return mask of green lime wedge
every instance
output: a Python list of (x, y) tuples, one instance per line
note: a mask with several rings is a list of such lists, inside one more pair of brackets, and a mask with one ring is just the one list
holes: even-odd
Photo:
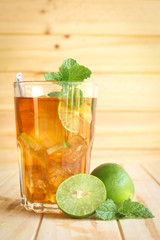
[(106, 200), (107, 195), (105, 187), (102, 181), (96, 177), (92, 175), (86, 174), (77, 174), (75, 175), (70, 177), (61, 183), (58, 188), (56, 194), (56, 201), (60, 209), (67, 214), (72, 217), (77, 218), (84, 218), (89, 216), (92, 215), (102, 202)]
[(69, 148), (70, 147), (69, 143), (65, 140), (63, 142), (59, 142), (61, 143), (55, 145), (51, 147), (46, 150), (48, 154), (49, 155), (50, 155), (59, 150), (63, 148)]
[(40, 150), (40, 146), (39, 145), (35, 140), (36, 139), (32, 139), (34, 138), (32, 137), (25, 132), (22, 132), (19, 137), (19, 139), (21, 139), (23, 143), (27, 145), (29, 147), (34, 149), (35, 150)]
[(80, 128), (80, 123), (81, 125), (83, 124), (84, 126), (86, 121), (87, 123), (88, 121), (89, 125), (92, 119), (92, 114), (90, 106), (85, 103), (82, 104), (79, 109), (74, 109), (69, 106), (65, 101), (60, 101), (58, 105), (58, 115), (61, 121), (64, 128), (70, 132), (78, 133)]

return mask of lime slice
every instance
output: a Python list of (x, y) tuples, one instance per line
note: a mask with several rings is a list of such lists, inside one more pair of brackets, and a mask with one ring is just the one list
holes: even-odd
[(88, 104), (84, 102), (79, 109), (79, 112), (83, 119), (84, 119), (89, 123), (91, 123), (92, 119), (92, 115), (91, 108)]
[(60, 100), (58, 107), (58, 115), (62, 123), (63, 127), (67, 130), (71, 132), (78, 133), (80, 128), (80, 125), (82, 121), (86, 121), (89, 123), (91, 122), (92, 118), (92, 114), (90, 106), (85, 103), (82, 104), (80, 108), (76, 110), (71, 108), (70, 106), (65, 103), (67, 102), (61, 101)]
[(33, 138), (34, 137), (32, 137), (25, 132), (22, 132), (19, 137), (19, 139), (21, 139), (23, 143), (27, 145), (29, 147), (34, 149), (35, 150), (40, 150), (40, 146), (39, 145)]
[(46, 150), (48, 154), (49, 155), (50, 155), (59, 150), (63, 148), (69, 148), (70, 147), (69, 143), (65, 140), (64, 141), (51, 147)]
[(75, 175), (70, 177), (61, 183), (58, 188), (56, 194), (56, 201), (60, 209), (67, 214), (75, 218), (84, 218), (89, 216), (92, 215), (102, 202), (106, 200), (106, 190), (104, 185), (102, 181), (96, 177), (92, 175), (86, 174), (77, 174)]

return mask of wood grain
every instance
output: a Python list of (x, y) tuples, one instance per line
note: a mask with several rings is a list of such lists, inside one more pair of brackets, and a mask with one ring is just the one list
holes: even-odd
[(1, 212), (0, 217), (0, 226), (1, 238), (8, 240), (13, 239), (17, 240), (21, 240), (34, 239), (40, 221), (41, 215), (36, 214), (28, 212), (25, 211), (21, 209), (20, 205), (19, 182), (19, 178), (17, 173), (14, 177), (12, 177), (2, 185), (0, 187), (0, 194), (1, 192), (0, 200), (1, 204), (0, 211)]
[[(160, 195), (160, 189), (156, 182), (150, 178), (150, 176), (140, 167), (141, 166), (128, 164), (129, 165), (124, 165), (125, 168), (132, 178), (135, 184), (136, 193), (135, 196), (135, 200), (139, 201), (140, 202), (146, 206), (152, 211), (155, 216), (155, 218), (150, 219), (136, 220), (138, 219), (125, 221), (125, 220), (120, 221), (123, 231), (124, 234), (126, 239), (131, 239), (131, 240), (135, 239), (135, 235), (137, 240), (145, 239), (149, 239), (159, 240), (160, 236), (160, 230), (159, 226), (160, 218), (160, 210), (158, 206), (160, 205), (160, 199), (156, 197)], [(154, 165), (157, 166), (157, 164)]]
[(81, 220), (71, 219), (67, 216), (63, 216), (63, 215), (58, 218), (57, 216), (45, 215), (42, 222), (40, 230), (38, 235), (37, 240), (42, 240), (47, 237), (47, 240), (52, 240), (55, 235), (56, 232), (56, 240), (67, 239), (65, 240), (83, 239), (87, 239), (85, 240), (91, 239), (95, 240), (99, 239), (104, 240), (109, 240), (111, 239), (120, 240), (121, 238), (118, 227), (116, 223), (116, 221), (111, 221), (106, 223), (105, 221), (100, 221), (85, 219)]
[(156, 0), (149, 1), (147, 0), (138, 0), (130, 1), (126, 0), (122, 1), (116, 0), (86, 0), (88, 1), (80, 0), (73, 1), (63, 0), (56, 0), (52, 1), (38, 0), (31, 1), (27, 0), (0, 0), (0, 32), (3, 33), (51, 34), (63, 34), (61, 33), (70, 34), (110, 34), (151, 35), (160, 34), (160, 30), (159, 26), (160, 22), (160, 17), (159, 13), (160, 9), (160, 2)]
[[(155, 133), (155, 134), (138, 133), (134, 134), (135, 133), (121, 134), (115, 133), (113, 134), (97, 134), (96, 133), (93, 147), (96, 149), (118, 150), (122, 149), (122, 150), (126, 149), (131, 150), (159, 150), (160, 148), (160, 135)], [(16, 149), (16, 136), (14, 135), (6, 135), (8, 134), (2, 135), (1, 133), (0, 138), (0, 140), (1, 144), (0, 149)]]
[(0, 186), (2, 185), (11, 178), (16, 175), (17, 176), (19, 175), (18, 162), (18, 158), (17, 149), (13, 150), (7, 149), (8, 150), (1, 149), (0, 152)]
[[(109, 111), (103, 112), (97, 111), (96, 115), (95, 134), (98, 135), (103, 135), (124, 134), (148, 134), (159, 133), (160, 131), (160, 112), (113, 112)], [(3, 134), (11, 135), (15, 134), (16, 130), (15, 129), (15, 115), (14, 111), (9, 111), (5, 110), (7, 111), (0, 111), (0, 133)]]
[[(160, 75), (135, 74), (97, 74), (94, 73), (92, 77), (92, 81), (97, 83), (99, 87), (99, 94), (97, 103), (97, 110), (104, 111), (139, 111), (150, 111), (160, 111)], [(16, 72), (14, 73), (0, 73), (0, 81), (1, 85), (0, 92), (0, 110), (14, 110), (14, 100), (13, 83), (15, 79)], [(44, 80), (44, 73), (28, 73), (24, 72), (24, 80)]]
[[(104, 163), (110, 162), (120, 164), (131, 164), (131, 167), (133, 163), (134, 163), (142, 165), (147, 164), (144, 166), (152, 166), (152, 168), (157, 167), (155, 166), (159, 165), (160, 159), (160, 151), (146, 150), (121, 150), (123, 149), (117, 150), (106, 150), (108, 149), (102, 150), (98, 150), (93, 148), (91, 159), (91, 171), (99, 165), (99, 164)], [(154, 171), (150, 171), (150, 175), (155, 176)], [(159, 168), (157, 168), (157, 173), (159, 173)]]
[(2, 47), (0, 58), (0, 71), (7, 71), (5, 72), (14, 71), (38, 71), (40, 70), (45, 72), (50, 71), (56, 71), (64, 59), (71, 57), (77, 60), (79, 63), (89, 67), (93, 71), (99, 72), (128, 73), (160, 73), (160, 37), (152, 38), (154, 37), (133, 37), (129, 36), (125, 37), (121, 36), (117, 37), (107, 36), (71, 36), (70, 38), (66, 38), (63, 36), (0, 36), (0, 44)]
[[(160, 114), (155, 112), (151, 113), (143, 112), (97, 112), (95, 130), (95, 134), (94, 147), (97, 149), (105, 149), (103, 148), (110, 149), (160, 149)], [(0, 148), (8, 148), (15, 149), (16, 145), (16, 135), (15, 137), (16, 131), (15, 126), (14, 111), (8, 111), (2, 112), (0, 110), (0, 136), (1, 144)]]
[[(146, 239), (150, 240), (152, 239), (159, 240), (159, 217), (160, 215), (158, 207), (160, 203), (158, 198), (160, 191), (158, 184), (154, 180), (154, 171), (151, 176), (139, 165), (141, 161), (149, 167), (151, 163), (157, 170), (157, 174), (159, 174), (159, 169), (157, 164), (160, 156), (159, 151), (103, 151), (94, 150), (91, 169), (95, 168), (97, 165), (108, 162), (116, 162), (122, 165), (130, 175), (135, 183), (136, 193), (134, 199), (146, 205), (156, 216), (154, 219), (129, 219), (121, 220), (118, 226), (115, 221), (96, 221), (94, 216), (90, 219), (72, 219), (63, 214), (57, 215), (46, 215), (39, 226), (41, 215), (25, 211), (20, 208), (19, 195), (19, 183), (18, 174), (7, 179), (0, 187), (1, 196), (0, 223), (1, 236), (6, 240), (14, 239), (19, 240), (37, 239), (40, 240), (45, 238), (59, 240), (65, 237), (65, 239), (90, 239), (91, 237), (94, 239), (101, 237), (101, 239), (122, 239), (122, 233), (125, 240), (126, 239), (135, 239), (135, 235), (137, 240)], [(7, 170), (11, 171), (10, 159), (11, 153), (14, 161), (12, 168), (15, 169), (17, 165), (15, 152), (10, 152), (7, 150), (0, 150), (0, 156), (4, 157), (6, 161), (3, 164), (4, 175), (8, 175)], [(120, 227), (122, 228), (121, 232), (119, 231)]]
[(156, 164), (154, 160), (153, 160), (147, 164), (148, 163), (143, 162), (145, 163), (141, 163), (141, 167), (142, 165), (143, 167), (147, 172), (150, 176), (151, 175), (154, 180), (160, 185), (160, 176), (159, 172), (160, 166), (160, 158), (159, 156), (159, 161), (156, 162)]
[[(140, 202), (146, 206), (152, 211), (156, 218), (150, 219), (146, 219), (138, 220), (136, 219), (120, 220), (120, 225), (122, 229), (125, 239), (129, 239), (134, 240), (136, 235), (136, 239), (141, 240), (141, 238), (151, 240), (149, 239), (154, 239), (158, 240), (160, 236), (159, 223), (160, 217), (160, 213), (158, 205), (160, 204), (160, 200), (156, 198), (160, 195), (160, 190), (159, 186), (154, 179), (154, 171), (149, 175), (139, 164), (135, 163), (134, 158), (138, 160), (135, 154), (136, 153), (134, 150), (134, 156), (131, 161), (127, 161), (127, 153), (124, 157), (124, 159), (118, 156), (117, 159), (114, 156), (114, 162), (120, 163), (120, 165), (124, 167), (131, 177), (135, 185), (135, 195), (134, 200)], [(99, 165), (107, 162), (107, 156), (106, 151), (103, 155), (101, 151), (97, 151), (98, 157), (93, 159), (92, 163), (92, 167), (91, 169)], [(153, 154), (148, 162), (144, 160), (144, 164), (147, 166), (153, 165), (157, 169), (157, 173), (159, 173), (158, 162), (154, 158)], [(145, 155), (142, 154), (141, 158), (141, 162), (143, 162), (144, 157), (148, 155), (144, 153)], [(109, 161), (111, 163), (113, 159), (111, 154)], [(140, 157), (139, 152), (136, 155)], [(123, 156), (123, 152), (122, 153)]]
[[(99, 239), (160, 240), (160, 218), (159, 199), (160, 191), (159, 187), (160, 179), (160, 86), (160, 1), (138, 0), (75, 0), (60, 0), (0, 0), (0, 128), (0, 226), (1, 238), (5, 240), (52, 239), (58, 240), (65, 239), (77, 240), (86, 239)], [(64, 59), (69, 57), (75, 58), (81, 64), (88, 66), (93, 71), (92, 80), (99, 84), (99, 93), (94, 146), (92, 154), (91, 171), (101, 163), (114, 162), (122, 165), (133, 179), (136, 191), (134, 199), (146, 205), (155, 215), (155, 219), (126, 219), (119, 222), (113, 221), (107, 222), (93, 219), (74, 220), (63, 214), (59, 215), (45, 215), (42, 221), (42, 215), (21, 210), (20, 203), (18, 165), (18, 159), (16, 145), (13, 95), (13, 84), (16, 72), (23, 71), (25, 80), (44, 80), (43, 73), (50, 71), (56, 71)]]
[(6, 182), (12, 177), (15, 176), (16, 173), (18, 176), (19, 172), (17, 171), (18, 167), (16, 170), (15, 163), (10, 165), (8, 164), (4, 165), (6, 166), (1, 166), (0, 175), (0, 186), (4, 184)]
[[(136, 163), (144, 165), (145, 161), (148, 166), (152, 164), (153, 162), (153, 164), (152, 168), (156, 166), (160, 160), (160, 150), (130, 150), (124, 149), (116, 150), (100, 149), (100, 150), (93, 148), (91, 159), (91, 171), (99, 164), (100, 164), (98, 159), (104, 159), (105, 162), (115, 162), (120, 164), (121, 163)], [(2, 169), (8, 169), (12, 170), (13, 169), (17, 171), (18, 173), (18, 158), (17, 149), (12, 149), (6, 148), (8, 149), (0, 149), (0, 164)], [(157, 173), (159, 172), (159, 168), (157, 168)]]

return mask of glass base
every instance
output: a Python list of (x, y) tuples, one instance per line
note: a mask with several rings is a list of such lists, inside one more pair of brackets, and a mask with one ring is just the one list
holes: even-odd
[(37, 213), (52, 213), (59, 214), (63, 212), (59, 209), (57, 204), (53, 204), (39, 203), (32, 203), (27, 200), (26, 197), (22, 197), (21, 200), (21, 206), (25, 209), (29, 211), (33, 211)]

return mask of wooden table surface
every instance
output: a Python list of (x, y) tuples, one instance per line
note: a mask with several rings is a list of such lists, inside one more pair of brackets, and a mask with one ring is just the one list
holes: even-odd
[(159, 240), (160, 238), (160, 190), (159, 186), (160, 182), (160, 151), (127, 151), (121, 150), (117, 151), (109, 150), (93, 150), (92, 159), (91, 170), (101, 163), (108, 162), (115, 162), (120, 164), (125, 168), (132, 178), (135, 184), (135, 194), (134, 199), (144, 204), (152, 211), (155, 216), (153, 219), (126, 219), (118, 221), (106, 221), (96, 220), (94, 216), (86, 219), (73, 219), (62, 213), (54, 214), (37, 214), (32, 212), (28, 212), (20, 207), (19, 179), (17, 153), (15, 149), (1, 149), (0, 152), (1, 159), (0, 180), (0, 231), (1, 239), (6, 240), (28, 240), (32, 239), (43, 240), (60, 240), (64, 239), (69, 240), (87, 240), (91, 239), (110, 240), (122, 239), (137, 240), (152, 240), (150, 239)]

